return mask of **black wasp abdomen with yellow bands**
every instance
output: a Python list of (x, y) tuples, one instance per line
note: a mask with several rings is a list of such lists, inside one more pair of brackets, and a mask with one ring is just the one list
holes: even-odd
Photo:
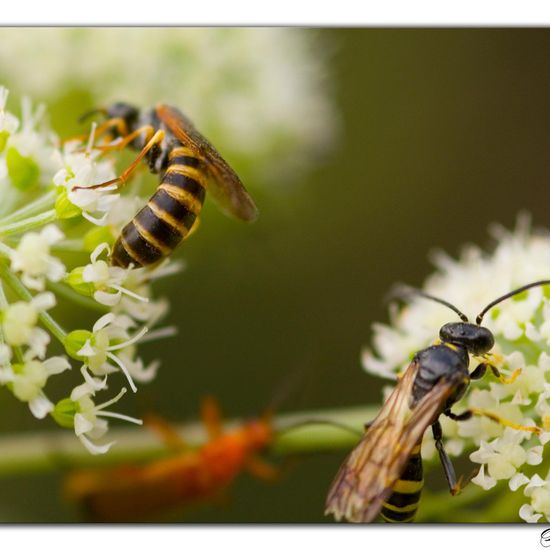
[[(111, 264), (125, 268), (150, 266), (171, 254), (176, 247), (198, 224), (197, 218), (204, 202), (207, 187), (215, 201), (224, 213), (246, 222), (253, 222), (259, 214), (256, 206), (237, 174), (208, 140), (199, 132), (188, 118), (175, 107), (161, 103), (150, 109), (143, 111), (127, 103), (119, 102), (107, 108), (95, 109), (86, 114), (84, 118), (99, 112), (108, 118), (94, 132), (95, 138), (108, 131), (112, 139), (96, 148), (103, 151), (118, 150), (127, 147), (140, 151), (138, 156), (122, 174), (114, 179), (84, 188), (89, 189), (125, 185), (133, 172), (143, 160), (147, 163), (151, 172), (160, 175), (159, 187), (149, 201), (123, 229), (114, 246), (111, 256)], [(84, 189), (76, 185), (73, 190)]]
[(403, 471), (393, 487), (393, 492), (383, 505), (380, 514), (383, 520), (390, 523), (413, 522), (418, 508), (423, 486), (423, 473), (421, 452), (421, 445), (419, 444), (414, 447)]
[(148, 202), (124, 228), (115, 244), (112, 256), (112, 263), (125, 268), (131, 264), (138, 268), (155, 263), (170, 254), (174, 249), (190, 232), (201, 210), (205, 197), (205, 181), (200, 169), (201, 160), (188, 147), (180, 146), (172, 149), (169, 154), (167, 168), (161, 176), (159, 187)]

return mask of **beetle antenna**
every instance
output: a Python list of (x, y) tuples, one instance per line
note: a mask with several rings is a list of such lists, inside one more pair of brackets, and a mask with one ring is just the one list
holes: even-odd
[(501, 296), (490, 303), (486, 306), (476, 318), (477, 325), (480, 325), (482, 321), (485, 314), (493, 307), (503, 301), (507, 299), (523, 292), (534, 287), (548, 285), (550, 285), (550, 280), (541, 280), (523, 286)]
[(457, 314), (463, 322), (469, 322), (468, 317), (455, 306), (452, 304), (442, 299), (426, 293), (418, 289), (404, 285), (398, 285), (389, 293), (388, 299), (393, 299), (408, 300), (414, 296), (419, 296), (434, 301), (447, 307)]
[(107, 116), (107, 110), (104, 108), (95, 108), (91, 110), (86, 112), (78, 118), (78, 123), (81, 124), (86, 120), (92, 116), (99, 113), (105, 115), (103, 116)]

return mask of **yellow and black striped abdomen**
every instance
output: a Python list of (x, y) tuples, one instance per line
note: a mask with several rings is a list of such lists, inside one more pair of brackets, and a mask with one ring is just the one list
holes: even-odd
[(418, 507), (423, 485), (423, 476), (422, 461), (420, 453), (421, 444), (415, 446), (401, 475), (393, 487), (393, 492), (384, 504), (381, 511), (381, 516), (384, 521), (393, 523), (400, 522), (409, 522), (413, 521)]
[(115, 244), (111, 260), (114, 265), (128, 267), (131, 263), (136, 267), (150, 265), (169, 255), (192, 228), (201, 209), (205, 198), (204, 176), (201, 171), (201, 161), (188, 147), (175, 147), (170, 153), (167, 169), (161, 178), (160, 185), (145, 207), (140, 210), (131, 222), (125, 226)]

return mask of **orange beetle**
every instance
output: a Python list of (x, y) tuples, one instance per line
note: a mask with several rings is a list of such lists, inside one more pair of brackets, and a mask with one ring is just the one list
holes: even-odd
[(259, 453), (269, 447), (273, 440), (274, 434), (268, 415), (247, 422), (231, 431), (223, 432), (219, 407), (211, 397), (203, 401), (201, 415), (210, 440), (199, 448), (189, 449), (175, 430), (163, 420), (155, 418), (148, 423), (160, 433), (168, 446), (179, 451), (174, 456), (139, 465), (129, 464), (107, 469), (77, 471), (69, 475), (65, 484), (65, 493), (68, 499), (80, 503), (94, 520), (102, 522), (124, 522), (141, 521), (161, 516), (179, 507), (215, 499), (244, 470), (260, 478), (273, 480), (278, 474), (278, 469), (260, 459)]

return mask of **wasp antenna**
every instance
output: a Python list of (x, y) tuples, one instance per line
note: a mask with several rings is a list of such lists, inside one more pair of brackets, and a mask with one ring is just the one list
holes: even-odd
[(289, 373), (275, 389), (267, 406), (264, 410), (264, 414), (273, 414), (274, 411), (278, 410), (282, 403), (289, 398), (290, 394), (299, 387), (308, 376), (312, 373), (314, 365), (310, 359), (306, 359)]
[(405, 301), (409, 301), (413, 296), (419, 296), (434, 301), (447, 307), (456, 313), (462, 321), (469, 322), (468, 317), (455, 306), (452, 304), (442, 299), (426, 293), (418, 289), (404, 285), (396, 285), (390, 292), (387, 297), (388, 301), (397, 299)]
[(105, 116), (107, 116), (107, 109), (103, 108), (95, 108), (91, 110), (86, 112), (78, 118), (78, 123), (81, 124), (86, 120), (92, 116), (99, 113)]
[(490, 303), (486, 306), (476, 318), (476, 322), (479, 326), (482, 321), (485, 314), (492, 308), (499, 303), (534, 287), (541, 286), (550, 285), (550, 280), (541, 280), (523, 286), (501, 296)]

